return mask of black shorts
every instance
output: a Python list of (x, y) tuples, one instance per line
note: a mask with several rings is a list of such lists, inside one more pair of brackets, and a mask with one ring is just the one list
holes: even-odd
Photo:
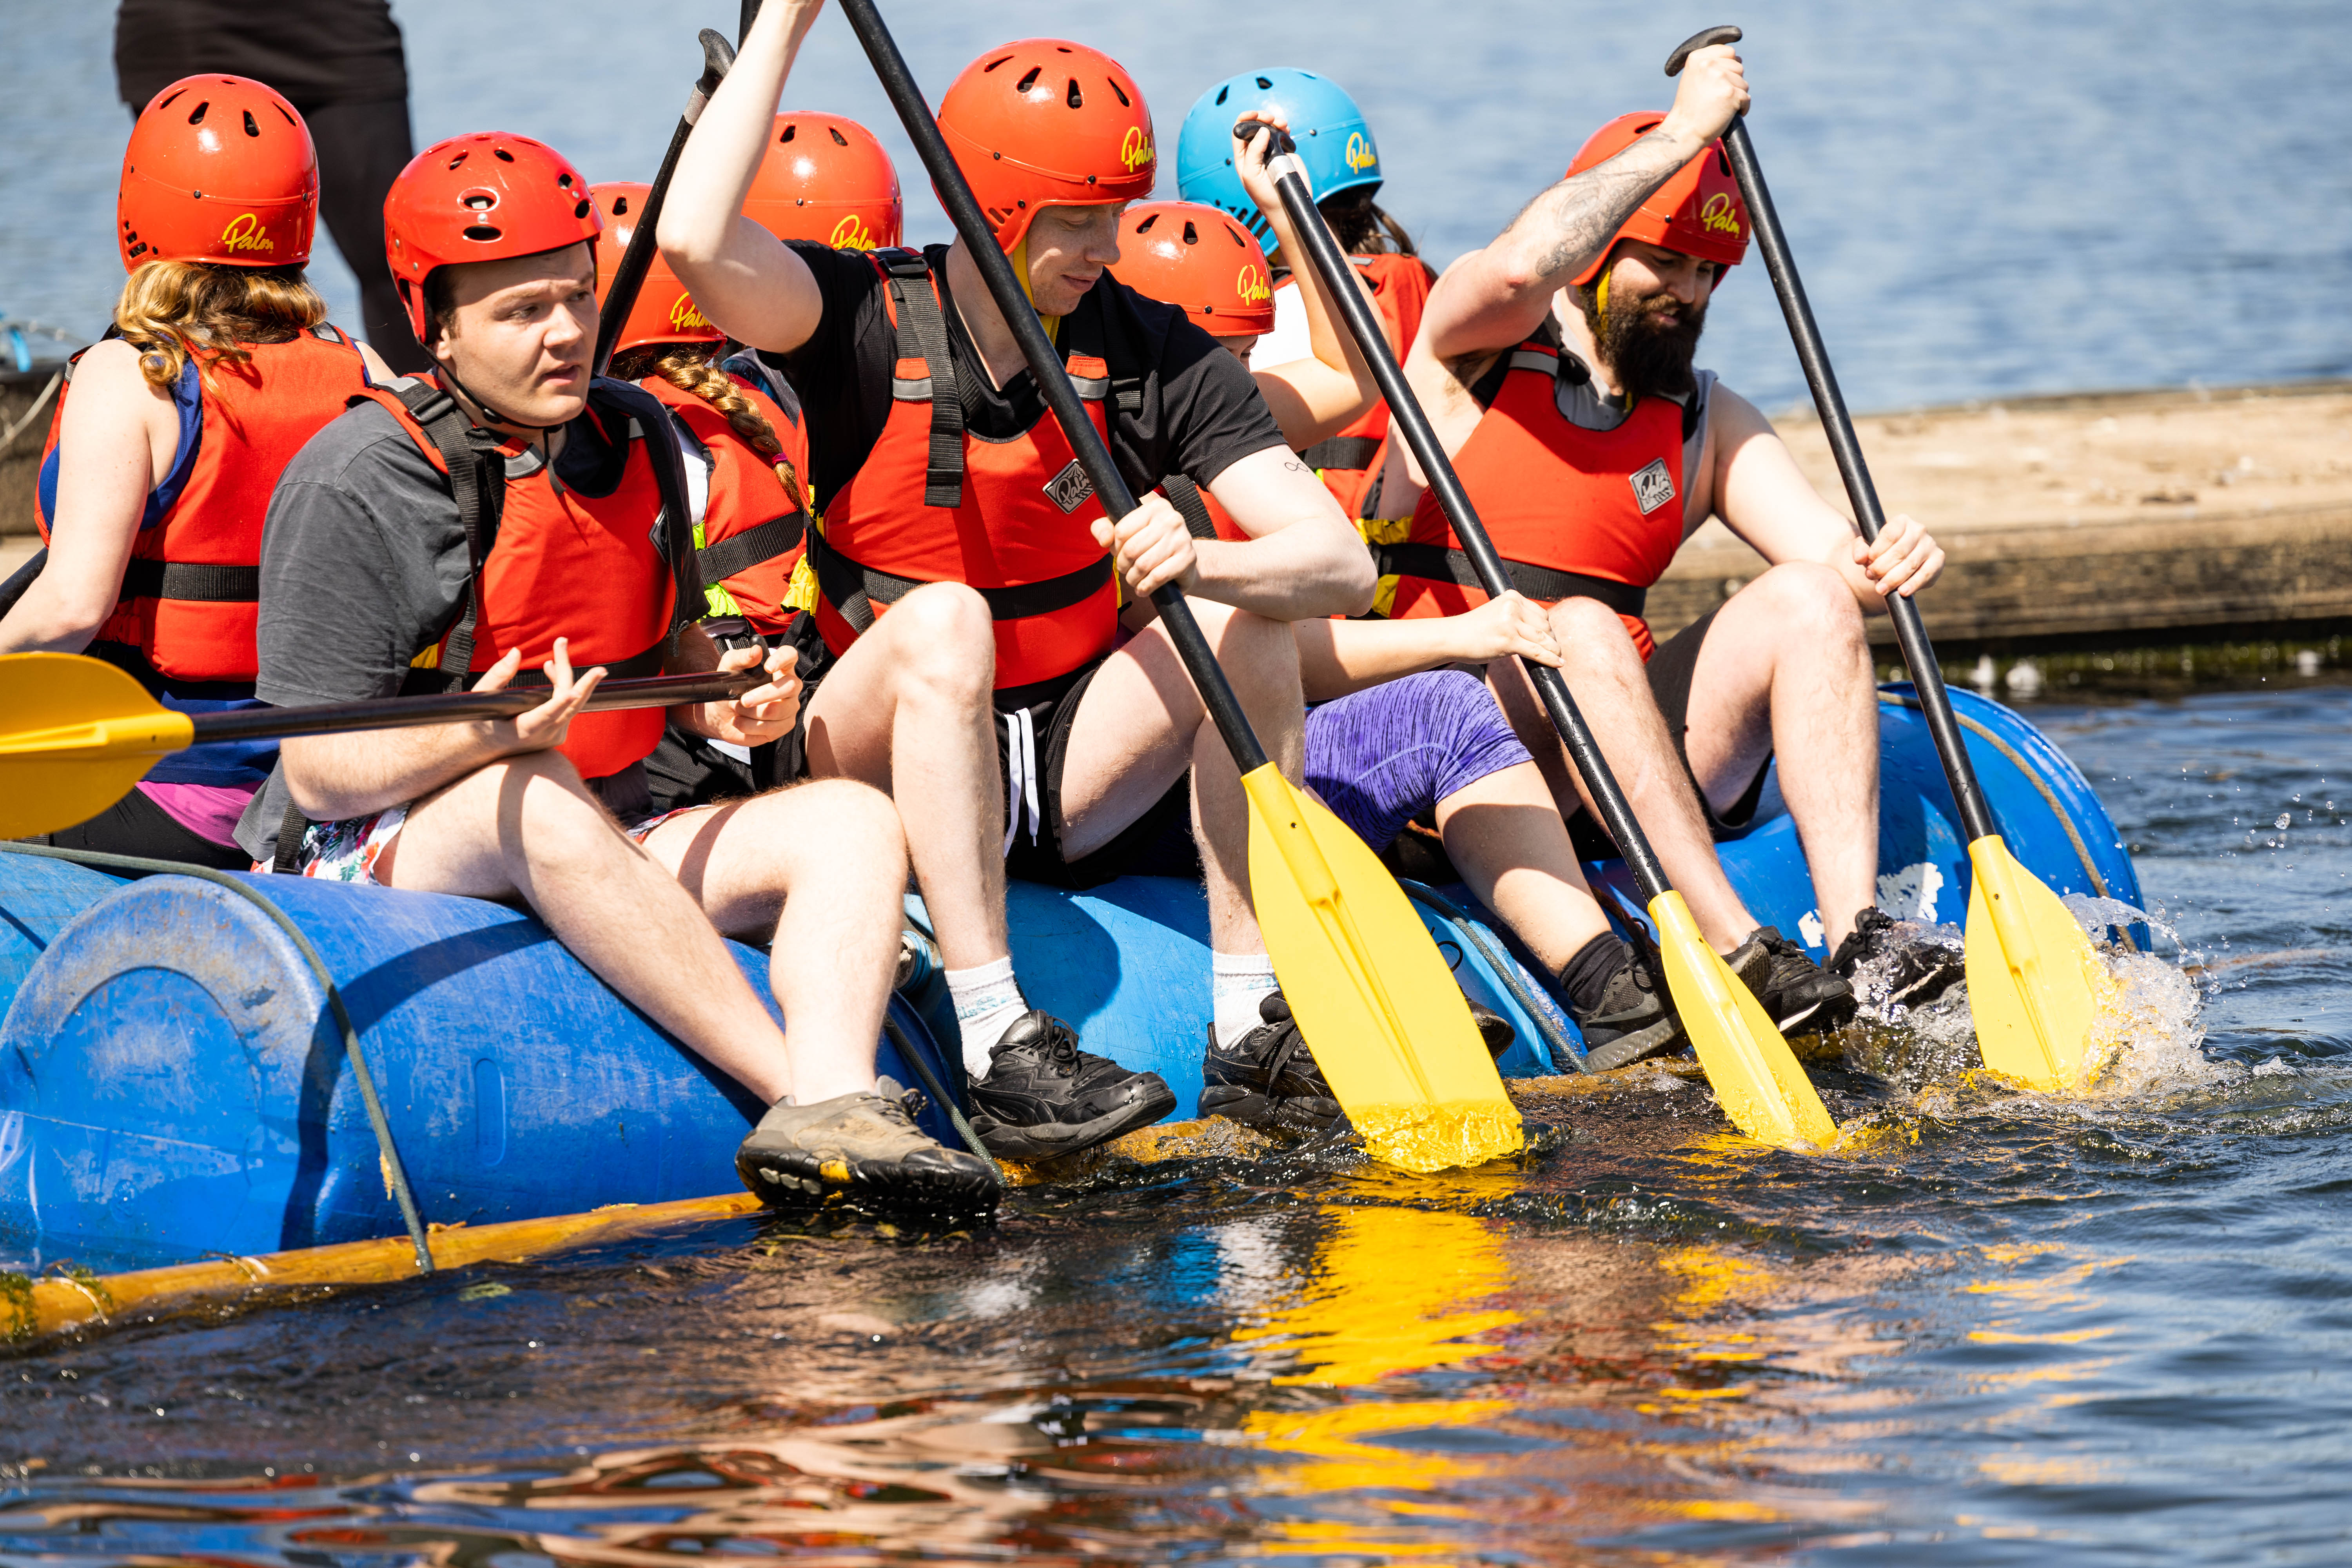
[[(1694, 670), (1718, 605), (1657, 647), (1644, 668), (1646, 679), (1714, 839), (1720, 841), (1738, 837), (1751, 826), (1773, 759), (1769, 752), (1746, 789), (1731, 806), (1719, 815), (1708, 801), (1691, 767), (1687, 751), (1688, 710)], [(1569, 823), (1579, 854), (1588, 858), (1615, 858), (1618, 850), (1588, 810), (1578, 810)]]
[(644, 761), (654, 811), (665, 813), (757, 795), (806, 776), (806, 718), (822, 659), (809, 653), (812, 643), (818, 657), (825, 652), (812, 616), (797, 615), (783, 640), (795, 647), (805, 688), (793, 731), (779, 741), (751, 749), (748, 763), (721, 751), (707, 740), (669, 726), (656, 751)]
[(78, 826), (25, 840), (58, 847), (164, 860), (241, 872), (253, 867), (252, 857), (237, 847), (219, 845), (186, 828), (148, 795), (134, 787), (102, 813)]
[[(1075, 889), (1090, 889), (1133, 870), (1181, 875), (1192, 850), (1189, 831), (1190, 773), (1181, 774), (1162, 796), (1106, 845), (1074, 862), (1065, 858), (1061, 844), (1066, 823), (1062, 787), (1075, 718), (1089, 686), (1104, 661), (1099, 659), (1067, 676), (1013, 694), (1009, 705), (1001, 692), (996, 720), (999, 763), (1006, 806), (1006, 871), (1011, 878)], [(1190, 874), (1197, 874), (1197, 858), (1192, 858)]]

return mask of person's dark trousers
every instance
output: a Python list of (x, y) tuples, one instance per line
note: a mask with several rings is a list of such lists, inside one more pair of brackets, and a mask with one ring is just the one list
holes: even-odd
[(320, 161), (321, 217), (342, 257), (360, 280), (362, 321), (355, 329), (394, 369), (405, 373), (430, 369), (430, 361), (416, 342), (395, 292), (385, 258), (382, 208), (394, 180), (414, 155), (406, 100), (392, 100), (297, 105), (310, 131)]

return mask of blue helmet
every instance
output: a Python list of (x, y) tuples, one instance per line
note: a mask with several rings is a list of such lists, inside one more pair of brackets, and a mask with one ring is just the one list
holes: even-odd
[(1271, 226), (1246, 192), (1234, 165), (1238, 146), (1232, 126), (1244, 111), (1261, 107), (1276, 107), (1285, 113), (1318, 201), (1349, 191), (1376, 189), (1381, 182), (1378, 153), (1369, 126), (1350, 95), (1324, 77), (1297, 68), (1271, 68), (1238, 74), (1212, 87), (1196, 101), (1183, 121), (1177, 148), (1177, 177), (1182, 200), (1213, 205), (1233, 215), (1261, 241), (1272, 247)]

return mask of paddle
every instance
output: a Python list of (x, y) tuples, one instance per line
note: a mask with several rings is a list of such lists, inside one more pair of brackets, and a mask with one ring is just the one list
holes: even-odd
[[(1670, 992), (1711, 1084), (1730, 1121), (1751, 1138), (1782, 1146), (1827, 1143), (1837, 1131), (1806, 1074), (1757, 999), (1705, 942), (1680, 895), (1672, 889), (1559, 669), (1521, 661), (1638, 885), (1656, 926)], [(1402, 432), (1486, 593), (1495, 597), (1511, 590), (1510, 580), (1425, 413), (1420, 405), (1307, 184), (1304, 167), (1287, 133), (1277, 131), (1270, 173), (1308, 257), (1373, 371), (1395, 427)], [(1246, 140), (1261, 124), (1245, 120), (1235, 125), (1235, 137)]]
[[(649, 190), (635, 218), (633, 236), (614, 270), (612, 286), (603, 305), (593, 362), (593, 374), (602, 376), (607, 370), (620, 332), (639, 291), (656, 249), (655, 233), (682, 149), (709, 99), (731, 66), (735, 50), (721, 33), (706, 27), (697, 35), (705, 55), (704, 67)], [(756, 6), (746, 5), (746, 27), (750, 13)]]
[[(1982, 1058), (1993, 1069), (2044, 1091), (2079, 1087), (2089, 1067), (2092, 1027), (2115, 989), (2079, 924), (2052, 891), (2014, 859), (2000, 836), (1969, 757), (1922, 618), (1914, 600), (1897, 593), (1886, 600), (1904, 656), (1965, 827), (1973, 875), (1966, 932), (1965, 975)], [(1722, 138), (1803, 371), (1863, 535), (1874, 542), (1885, 516), (1743, 121), (1737, 118)], [(1721, 25), (1695, 35), (1675, 48), (1665, 62), (1666, 75), (1676, 76), (1692, 50), (1740, 39), (1739, 27)]]
[[(1169, 584), (1151, 595), (1168, 633), (1239, 769), (1249, 803), (1252, 900), (1277, 976), (1317, 1062), (1372, 1153), (1404, 1168), (1423, 1172), (1479, 1163), (1522, 1148), (1521, 1127), (1449, 969), (1399, 887), (1352, 832), (1288, 784), (1261, 747), (1180, 590)], [(1123, 517), (1137, 505), (967, 185), (873, 0), (843, 0), (843, 7), (1033, 374), (1110, 516)]]
[[(517, 715), (547, 700), (543, 688), (395, 698), (345, 703), (187, 714), (162, 707), (131, 675), (102, 660), (77, 655), (40, 652), (0, 656), (0, 839), (56, 832), (92, 818), (126, 795), (163, 756), (199, 744), (428, 725)], [(601, 711), (734, 698), (769, 679), (761, 669), (648, 678), (602, 683), (584, 703), (585, 710)]]

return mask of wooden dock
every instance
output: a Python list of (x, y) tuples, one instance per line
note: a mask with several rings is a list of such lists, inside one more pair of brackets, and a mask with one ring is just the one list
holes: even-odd
[[(1946, 543), (1951, 563), (1922, 604), (1939, 654), (1949, 668), (1976, 660), (2093, 649), (2274, 639), (2317, 641), (2352, 629), (2352, 382), (2240, 388), (2074, 395), (1864, 416), (1857, 423), (1885, 508), (1919, 518)], [(1652, 619), (1664, 637), (1720, 601), (1763, 570), (1760, 558), (1716, 523), (1689, 542), (1650, 598)], [(0, 576), (31, 552), (37, 460), (48, 418), (45, 408), (0, 457)], [(1775, 417), (1810, 478), (1843, 507), (1843, 490), (1809, 405)], [(23, 417), (49, 378), (42, 373), (0, 374), (0, 431)], [(1879, 618), (1873, 632), (1893, 662), (1891, 625)]]

